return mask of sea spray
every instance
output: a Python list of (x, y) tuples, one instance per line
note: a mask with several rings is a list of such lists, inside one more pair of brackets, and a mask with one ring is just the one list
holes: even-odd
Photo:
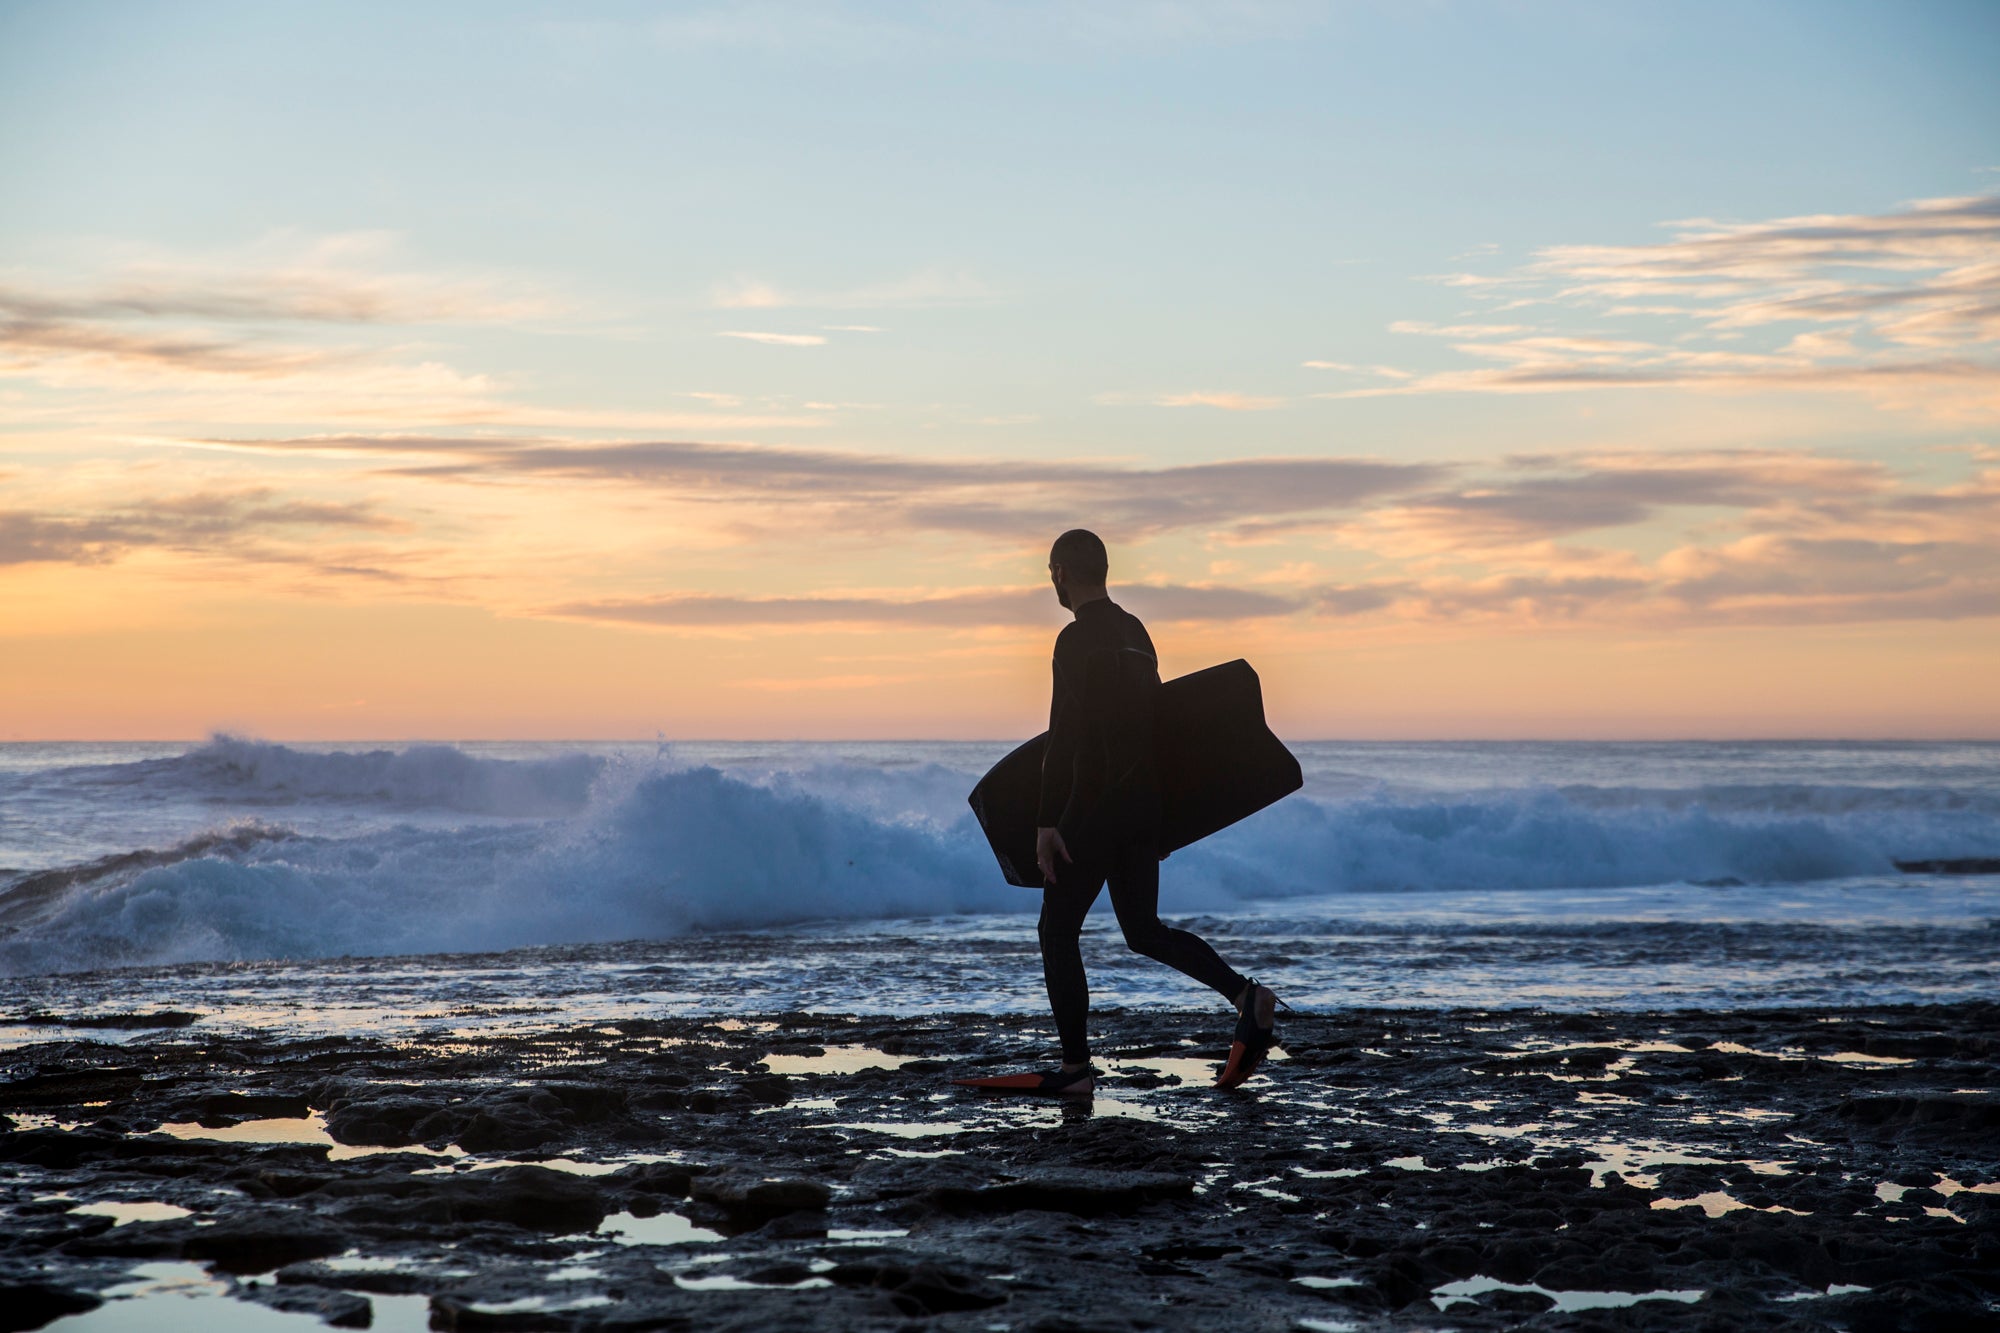
[[(1035, 892), (1004, 886), (962, 798), (993, 747), (709, 747), (714, 764), (697, 762), (701, 750), (608, 752), (518, 746), (510, 758), (450, 745), (331, 752), (222, 738), (175, 756), (8, 772), (9, 811), (53, 825), (67, 812), (138, 812), (169, 804), (195, 826), (159, 839), (0, 878), (0, 969), (17, 974), (168, 962), (495, 950), (845, 921), (1035, 910)], [(1528, 763), (1513, 786), (1428, 791), (1406, 780), (1324, 782), (1172, 858), (1162, 870), (1167, 914), (1244, 912), (1385, 893), (1420, 902), (1444, 894), (1524, 895), (1522, 910), (1538, 891), (1684, 885), (1743, 886), (1748, 894), (1860, 876), (1895, 877), (1894, 858), (2000, 856), (2000, 782), (1963, 780), (1963, 769), (1925, 775), (1899, 756), (1897, 777), (1933, 780), (1872, 785), (1851, 780), (1868, 756), (1844, 768), (1845, 781), (1724, 781), (1734, 760), (1690, 765), (1685, 785), (1550, 784)], [(1309, 771), (1353, 773), (1367, 751), (1304, 746)], [(1762, 752), (1753, 756), (1760, 778), (1785, 765)]]

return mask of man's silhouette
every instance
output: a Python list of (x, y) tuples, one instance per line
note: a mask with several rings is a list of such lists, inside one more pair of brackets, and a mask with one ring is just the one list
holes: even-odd
[(1035, 1091), (1087, 1094), (1094, 1088), (1087, 1039), (1088, 988), (1078, 940), (1087, 913), (1106, 882), (1128, 947), (1179, 970), (1225, 996), (1240, 1012), (1235, 1044), (1220, 1085), (1233, 1086), (1248, 1077), (1270, 1045), (1276, 994), (1230, 968), (1205, 941), (1189, 932), (1168, 927), (1159, 920), (1159, 790), (1154, 758), (1153, 707), (1160, 684), (1156, 652), (1143, 623), (1108, 598), (1108, 553), (1099, 537), (1078, 528), (1061, 534), (1051, 550), (1048, 569), (1059, 601), (1075, 618), (1058, 636), (1053, 657), (1053, 691), (1037, 822), (1036, 857), (1045, 885), (1039, 932), (1047, 987), (1062, 1049), (1062, 1072), (1044, 1076)]

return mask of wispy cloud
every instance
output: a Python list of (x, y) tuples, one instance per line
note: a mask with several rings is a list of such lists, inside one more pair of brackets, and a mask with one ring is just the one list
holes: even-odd
[(767, 345), (790, 346), (822, 346), (828, 341), (823, 335), (758, 331), (722, 331), (717, 336), (749, 341)]
[[(519, 385), (453, 367), (417, 337), (437, 326), (524, 326), (562, 316), (568, 307), (530, 286), (501, 278), (425, 273), (396, 265), (396, 239), (384, 232), (313, 238), (283, 235), (248, 247), (232, 257), (143, 256), (108, 263), (89, 280), (65, 280), (45, 274), (0, 273), (0, 373), (54, 392), (18, 401), (9, 414), (17, 422), (151, 423), (164, 421), (473, 424), (509, 423), (519, 428), (715, 430), (814, 426), (811, 415), (562, 407), (518, 401)], [(720, 410), (738, 404), (726, 395), (709, 400)], [(823, 342), (821, 335), (798, 335), (801, 342)]]
[(1445, 466), (1350, 458), (1264, 458), (1153, 469), (1086, 462), (938, 458), (738, 444), (661, 441), (590, 443), (542, 439), (404, 435), (322, 435), (318, 436), (196, 441), (206, 446), (268, 451), (352, 451), (407, 460), (400, 470), (409, 475), (488, 481), (534, 477), (644, 485), (692, 498), (735, 502), (777, 524), (818, 519), (829, 526), (944, 530), (1040, 541), (1045, 533), (1086, 520), (1126, 539), (1177, 529), (1235, 522), (1262, 516), (1344, 512), (1374, 498), (1430, 485), (1448, 474)]
[[(1544, 310), (1565, 326), (1523, 322), (1395, 323), (1393, 331), (1452, 340), (1455, 351), (1490, 366), (1413, 375), (1399, 383), (1359, 387), (1325, 396), (1352, 397), (1437, 393), (1547, 393), (1589, 389), (1667, 387), (1861, 392), (1885, 405), (1951, 414), (2000, 415), (2000, 194), (1923, 201), (1880, 215), (1812, 215), (1754, 223), (1684, 222), (1670, 241), (1638, 246), (1558, 245), (1544, 248), (1528, 266), (1498, 275), (1456, 274), (1443, 278), (1505, 311)], [(1629, 330), (1640, 320), (1680, 322), (1679, 335), (1638, 336)], [(1745, 334), (1769, 334), (1760, 342), (1743, 343)]]
[(1283, 398), (1258, 396), (1231, 391), (1198, 391), (1164, 396), (1157, 400), (1160, 406), (1178, 407), (1200, 406), (1238, 412), (1274, 410), (1284, 405)]
[[(741, 597), (712, 595), (681, 595), (574, 602), (543, 609), (552, 617), (687, 628), (762, 626), (808, 626), (923, 627), (966, 629), (1006, 626), (1041, 626), (1060, 622), (1061, 613), (1047, 588), (964, 591), (919, 598), (864, 596)], [(1163, 623), (1243, 620), (1291, 615), (1303, 608), (1304, 600), (1251, 589), (1176, 585), (1122, 585), (1117, 591), (1118, 600), (1143, 617)]]
[[(783, 285), (760, 278), (738, 277), (719, 284), (712, 293), (712, 304), (719, 309), (769, 310), (796, 308), (843, 310), (914, 308), (981, 304), (995, 299), (998, 293), (982, 279), (964, 270), (936, 267), (920, 269), (901, 278), (843, 288), (805, 288)], [(863, 332), (880, 331), (869, 325), (840, 326)]]
[(156, 548), (250, 560), (272, 557), (265, 538), (301, 539), (333, 529), (392, 531), (405, 526), (370, 504), (283, 499), (267, 487), (185, 493), (86, 511), (0, 510), (0, 566), (37, 563), (106, 564), (139, 549)]

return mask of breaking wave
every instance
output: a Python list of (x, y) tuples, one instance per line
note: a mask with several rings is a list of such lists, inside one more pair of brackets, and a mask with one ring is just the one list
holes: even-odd
[[(178, 757), (92, 771), (97, 784), (179, 784), (238, 797), (245, 809), (351, 801), (522, 817), (458, 821), (454, 828), (384, 821), (334, 835), (267, 824), (233, 826), (161, 851), (125, 853), (16, 879), (0, 888), (0, 971), (22, 974), (176, 962), (482, 951), (783, 926), (816, 919), (872, 919), (1033, 910), (1036, 895), (1004, 885), (963, 802), (966, 774), (941, 765), (807, 765), (743, 776), (708, 767), (623, 767), (586, 754), (496, 761), (440, 745), (333, 755), (223, 738)], [(2000, 856), (2000, 825), (1988, 797), (1932, 789), (1791, 787), (1686, 789), (1532, 788), (1446, 795), (1384, 792), (1341, 800), (1294, 798), (1171, 858), (1163, 872), (1168, 914), (1367, 892), (1520, 891), (1688, 884), (1763, 886), (1895, 873), (1894, 858)]]
[(473, 755), (451, 745), (433, 744), (363, 751), (315, 751), (224, 735), (185, 754), (168, 758), (62, 770), (62, 781), (73, 790), (95, 788), (128, 798), (145, 794), (264, 808), (318, 802), (369, 804), (406, 809), (530, 817), (569, 814), (583, 809), (608, 761), (598, 755), (571, 753), (532, 759), (500, 759)]

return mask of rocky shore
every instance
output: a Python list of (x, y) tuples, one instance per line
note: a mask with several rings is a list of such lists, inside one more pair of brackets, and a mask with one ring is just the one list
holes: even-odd
[(1283, 1057), (1240, 1093), (1209, 1088), (1227, 1034), (1214, 1016), (1147, 1011), (1099, 1015), (1100, 1095), (1072, 1104), (955, 1090), (951, 1077), (1035, 1067), (1048, 1051), (1041, 1021), (959, 1014), (900, 1022), (779, 1013), (754, 1020), (649, 1020), (415, 1043), (212, 1031), (201, 1015), (13, 1015), (47, 1034), (0, 1057), (0, 1330), (80, 1327), (135, 1302), (156, 1302), (165, 1328), (195, 1300), (255, 1303), (282, 1325), (464, 1329), (1216, 1329), (2000, 1329), (2000, 1005), (1610, 1015), (1365, 1010), (1285, 1017)]

